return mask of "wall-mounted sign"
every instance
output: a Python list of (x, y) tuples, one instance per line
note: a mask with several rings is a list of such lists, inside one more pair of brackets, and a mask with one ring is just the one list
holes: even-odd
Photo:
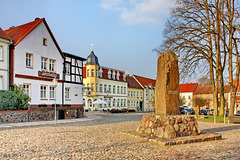
[(60, 75), (56, 73), (44, 71), (38, 71), (38, 75), (44, 77), (55, 78), (55, 77), (59, 79), (60, 77)]
[(111, 96), (104, 96), (104, 98), (114, 98)]

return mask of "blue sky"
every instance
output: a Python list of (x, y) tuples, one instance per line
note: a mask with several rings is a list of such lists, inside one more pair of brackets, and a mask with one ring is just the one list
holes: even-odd
[(33, 21), (36, 17), (45, 18), (57, 41), (63, 51), (86, 58), (91, 53), (91, 44), (94, 44), (94, 51), (99, 59), (100, 65), (125, 71), (128, 73), (155, 79), (157, 71), (157, 61), (158, 55), (152, 51), (160, 45), (162, 41), (162, 33), (166, 19), (170, 16), (170, 9), (173, 5), (173, 1), (165, 0), (67, 0), (11, 0), (1, 0), (0, 11), (0, 27), (4, 30), (12, 26), (16, 26)]

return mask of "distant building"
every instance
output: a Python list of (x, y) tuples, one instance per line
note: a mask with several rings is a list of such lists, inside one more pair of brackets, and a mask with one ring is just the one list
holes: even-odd
[[(194, 92), (194, 97), (200, 97), (205, 99), (209, 99), (210, 103), (209, 106), (205, 106), (203, 107), (204, 109), (208, 108), (210, 109), (214, 109), (213, 104), (213, 92), (212, 87), (211, 85), (208, 85), (204, 86), (197, 86), (195, 91)], [(228, 101), (230, 94), (229, 95), (230, 89), (230, 85), (225, 85), (224, 88), (225, 105), (227, 107), (226, 109), (230, 108), (229, 107), (229, 101)]]
[(128, 90), (128, 110), (131, 111), (143, 111), (143, 102), (144, 90), (138, 82), (131, 76), (127, 76)]
[(180, 97), (182, 97), (185, 101), (185, 102), (184, 106), (187, 106), (189, 108), (193, 108), (192, 102), (193, 96), (193, 94), (197, 87), (197, 83), (189, 83), (185, 84), (179, 84), (180, 90)]
[(142, 107), (142, 111), (155, 111), (155, 97), (154, 99), (155, 92), (155, 88), (156, 80), (135, 75), (133, 75), (133, 77), (138, 83), (142, 88), (143, 90), (143, 98)]
[[(127, 108), (127, 88), (126, 73), (123, 71), (116, 69), (100, 66), (97, 56), (94, 53), (92, 48), (91, 54), (88, 56), (87, 61), (84, 67), (83, 74), (85, 89), (83, 94), (84, 98), (84, 103), (85, 109), (92, 110), (90, 111), (97, 110), (102, 110), (100, 111), (107, 110), (113, 108), (120, 110), (124, 108)], [(93, 104), (93, 103), (98, 100), (102, 100), (106, 102), (108, 103), (106, 104)]]
[(10, 46), (12, 43), (12, 41), (10, 37), (0, 28), (0, 90), (9, 90), (9, 56)]

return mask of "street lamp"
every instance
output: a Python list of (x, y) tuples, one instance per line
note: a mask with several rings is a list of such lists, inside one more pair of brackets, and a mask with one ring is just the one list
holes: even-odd
[(53, 80), (53, 84), (55, 88), (55, 94), (54, 92), (55, 96), (55, 124), (57, 124), (56, 110), (56, 97), (57, 99), (56, 91), (58, 80), (57, 81), (56, 76)]

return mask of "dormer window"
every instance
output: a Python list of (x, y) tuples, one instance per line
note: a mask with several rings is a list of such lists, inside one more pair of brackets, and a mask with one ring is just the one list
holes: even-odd
[(102, 74), (103, 72), (102, 68), (100, 68), (99, 73), (100, 78), (102, 78)]
[(118, 70), (117, 75), (117, 80), (119, 80), (120, 74)]
[(109, 68), (108, 75), (108, 79), (111, 79), (111, 70)]
[(112, 76), (113, 80), (115, 80), (116, 73), (114, 72), (116, 71), (113, 71)]
[(45, 38), (43, 38), (43, 45), (46, 46), (47, 46), (47, 39)]
[(126, 73), (124, 73), (123, 78), (124, 81), (126, 81)]

